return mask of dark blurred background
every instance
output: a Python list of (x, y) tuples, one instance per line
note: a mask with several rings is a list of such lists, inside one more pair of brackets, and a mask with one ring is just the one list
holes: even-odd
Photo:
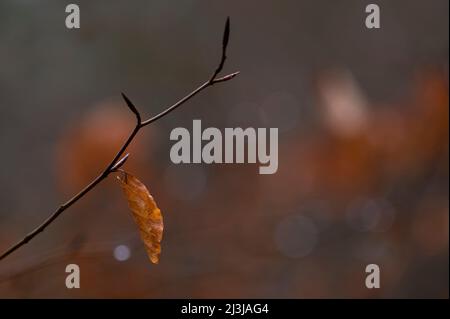
[[(146, 117), (157, 113), (206, 80), (218, 63), (225, 16), (231, 16), (231, 35), (225, 72), (242, 71), (236, 79), (209, 89), (170, 115), (142, 131), (132, 146), (126, 168), (146, 184), (164, 214), (165, 227), (160, 265), (150, 265), (122, 192), (112, 176), (66, 212), (42, 234), (0, 263), (0, 298), (92, 297), (159, 298), (171, 297), (370, 298), (429, 297), (448, 298), (448, 222), (449, 211), (448, 188), (448, 0), (419, 1), (375, 1), (381, 7), (381, 29), (371, 31), (364, 26), (366, 1), (176, 1), (76, 1), (81, 10), (81, 29), (69, 30), (64, 26), (66, 1), (3, 0), (0, 4), (0, 251), (17, 241), (97, 175), (111, 159), (133, 127), (134, 119), (119, 95), (125, 91)], [(201, 119), (203, 127), (279, 127), (279, 169), (275, 175), (258, 175), (258, 164), (175, 165), (169, 160), (170, 132), (174, 127), (192, 128), (192, 119)], [(65, 288), (65, 266), (71, 262), (81, 266), (81, 290)], [(372, 262), (381, 267), (381, 289), (365, 288), (365, 267)]]

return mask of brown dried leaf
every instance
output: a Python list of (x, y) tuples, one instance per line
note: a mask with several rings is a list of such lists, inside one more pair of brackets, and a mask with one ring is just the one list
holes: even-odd
[(163, 220), (161, 212), (153, 198), (145, 186), (134, 176), (126, 172), (122, 171), (120, 176), (117, 176), (127, 199), (134, 219), (139, 228), (140, 232), (141, 238), (145, 245), (147, 253), (151, 262), (157, 264), (159, 261), (159, 256), (161, 251), (161, 247), (160, 243), (162, 239), (163, 231)]

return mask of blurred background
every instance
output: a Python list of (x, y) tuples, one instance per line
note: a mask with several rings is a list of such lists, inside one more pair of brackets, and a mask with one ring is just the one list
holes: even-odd
[[(119, 95), (125, 91), (146, 118), (152, 116), (185, 95), (208, 78), (219, 61), (224, 20), (231, 15), (231, 35), (225, 73), (241, 70), (239, 77), (209, 89), (173, 113), (141, 131), (133, 143), (125, 168), (146, 184), (164, 214), (165, 227), (160, 265), (150, 264), (120, 187), (112, 176), (65, 213), (34, 240), (0, 263), (0, 297), (5, 298), (188, 298), (409, 298), (418, 297), (448, 298), (449, 153), (448, 108), (448, 0), (419, 1), (375, 1), (381, 7), (381, 29), (371, 31), (364, 26), (366, 1), (207, 1), (183, 0), (171, 5), (166, 1), (76, 1), (81, 10), (81, 29), (67, 30), (65, 24), (67, 1), (2, 0), (0, 6), (0, 147), (2, 151), (0, 171), (0, 251), (15, 243), (96, 176), (108, 164), (133, 127), (134, 119)], [(201, 119), (203, 127), (279, 127), (279, 169), (275, 175), (258, 175), (258, 164), (202, 164), (174, 165), (170, 160), (170, 131), (176, 127), (192, 128), (192, 119)], [(81, 290), (65, 288), (65, 266), (73, 262), (81, 267)], [(381, 267), (381, 289), (365, 288), (365, 267), (372, 262)]]

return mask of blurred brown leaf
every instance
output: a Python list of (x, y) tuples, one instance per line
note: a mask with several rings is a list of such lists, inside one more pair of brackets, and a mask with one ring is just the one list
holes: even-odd
[[(134, 120), (122, 102), (111, 101), (107, 100), (91, 107), (89, 111), (80, 118), (76, 118), (65, 128), (57, 145), (55, 162), (58, 185), (64, 193), (71, 194), (79, 190), (102, 171), (105, 166), (114, 156), (133, 128)], [(127, 163), (127, 167), (138, 170), (142, 170), (145, 162), (147, 173), (150, 169), (145, 157), (144, 146), (146, 151), (150, 151), (156, 142), (153, 135), (154, 127), (133, 142), (127, 150), (133, 155), (133, 160)]]

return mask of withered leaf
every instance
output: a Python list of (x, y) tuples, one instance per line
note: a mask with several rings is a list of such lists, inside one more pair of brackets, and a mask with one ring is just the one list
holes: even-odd
[(142, 241), (143, 241), (148, 255), (151, 262), (157, 264), (159, 261), (159, 256), (161, 251), (161, 247), (160, 243), (162, 239), (163, 231), (163, 218), (160, 210), (144, 184), (139, 181), (136, 177), (122, 170), (121, 174), (117, 177), (121, 185), (126, 197), (134, 219), (139, 228)]

